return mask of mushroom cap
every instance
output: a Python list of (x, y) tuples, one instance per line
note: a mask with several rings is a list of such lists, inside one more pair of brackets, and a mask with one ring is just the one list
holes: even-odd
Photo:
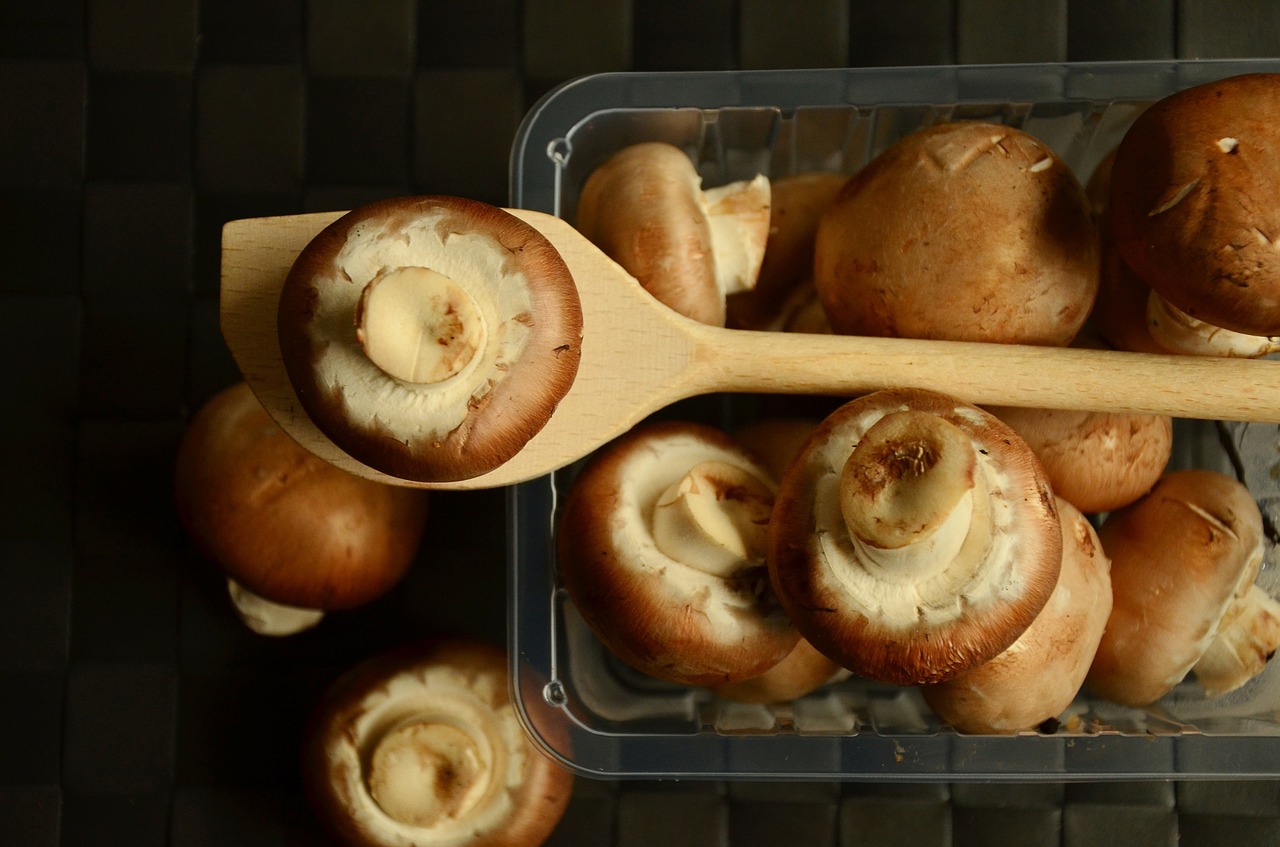
[(1260, 510), (1245, 485), (1217, 471), (1193, 469), (1172, 472), (1161, 478), (1147, 495), (1126, 508), (1111, 513), (1098, 531), (1103, 547), (1112, 562), (1113, 608), (1086, 683), (1098, 695), (1123, 705), (1144, 706), (1154, 702), (1181, 681), (1208, 648), (1228, 607), (1251, 586), (1258, 572), (1264, 548)]
[[(1055, 493), (1085, 513), (1107, 512), (1129, 504), (1147, 492), (1165, 471), (1172, 452), (1172, 419), (1168, 416), (1014, 407), (986, 407), (1017, 432), (1036, 454)], [(1106, 346), (1087, 329), (1073, 342), (1074, 346), (1102, 349)]]
[(1280, 154), (1280, 74), (1248, 74), (1192, 87), (1156, 102), (1138, 117), (1118, 147), (1111, 177), (1111, 211), (1113, 235), (1124, 260), (1158, 293), (1190, 316), (1212, 325), (1255, 336), (1280, 335), (1280, 201), (1280, 172), (1273, 166)]
[(1063, 534), (1063, 556), (1059, 580), (1048, 602), (1028, 628), (1010, 647), (989, 661), (950, 680), (921, 688), (926, 704), (957, 730), (968, 733), (1008, 733), (1033, 729), (1062, 714), (1078, 694), (1094, 657), (1111, 609), (1112, 591), (1109, 577), (1110, 563), (1091, 524), (1078, 509), (1062, 498), (1057, 499)]
[(988, 409), (1015, 430), (1038, 456), (1054, 491), (1082, 511), (1088, 513), (1106, 512), (1129, 504), (1147, 492), (1166, 469), (1172, 449), (1172, 419), (1165, 416), (1068, 410), (995, 407)]
[(1116, 152), (1113, 148), (1099, 163), (1086, 184), (1086, 193), (1091, 203), (1098, 226), (1101, 245), (1101, 262), (1099, 288), (1089, 320), (1093, 330), (1113, 348), (1132, 352), (1170, 353), (1150, 335), (1147, 323), (1147, 305), (1150, 294), (1150, 287), (1128, 267), (1119, 254), (1111, 234), (1110, 202), (1112, 170)]
[(981, 122), (956, 122), (937, 125), (909, 135), (889, 147), (850, 179), (820, 222), (815, 251), (815, 284), (834, 331), (849, 334), (1056, 345), (1066, 345), (1085, 321), (1098, 290), (1099, 234), (1084, 189), (1064, 162), (1038, 139), (1016, 128)]
[(786, 322), (789, 311), (799, 306), (806, 299), (799, 289), (812, 282), (814, 251), (818, 222), (848, 178), (842, 174), (827, 172), (806, 172), (772, 180), (769, 231), (758, 279), (754, 288), (730, 295), (726, 301), (727, 315), (726, 324), (732, 327), (758, 330), (773, 329)]
[(243, 381), (216, 394), (194, 415), (180, 443), (175, 464), (174, 490), (178, 516), (199, 549), (237, 583), (257, 595), (275, 603), (310, 609), (338, 610), (362, 605), (381, 595), (401, 578), (415, 559), (426, 521), (426, 493), (361, 478), (332, 466), (298, 445), (276, 424)]
[[(842, 406), (820, 424), (781, 481), (769, 529), (769, 569), (775, 591), (797, 629), (822, 652), (859, 675), (886, 682), (912, 684), (942, 681), (988, 660), (1012, 644), (1045, 605), (1058, 579), (1063, 539), (1054, 498), (1036, 457), (1012, 429), (984, 410), (947, 396), (921, 390), (885, 390), (866, 395)], [(908, 409), (935, 415), (959, 429), (975, 448), (976, 479), (988, 487), (993, 531), (980, 564), (969, 573), (955, 574), (946, 570), (923, 581), (881, 576), (859, 562), (839, 504), (841, 469), (865, 434), (886, 416)]]
[(1152, 335), (1148, 318), (1148, 306), (1152, 293), (1150, 288), (1124, 261), (1114, 243), (1104, 245), (1099, 291), (1090, 319), (1097, 331), (1111, 346), (1124, 351), (1167, 354), (1175, 352), (1165, 348)]
[[(305, 731), (302, 749), (303, 785), (315, 811), (327, 828), (345, 843), (362, 847), (530, 847), (543, 843), (560, 820), (572, 792), (572, 776), (533, 746), (523, 729), (508, 693), (506, 659), (501, 649), (460, 639), (414, 644), (366, 659), (335, 681), (320, 699)], [(396, 738), (408, 739), (408, 748), (395, 749)], [(430, 746), (433, 735), (444, 743)]]
[(772, 704), (788, 702), (804, 696), (841, 676), (844, 670), (840, 665), (817, 650), (806, 640), (801, 638), (791, 652), (777, 664), (757, 676), (714, 688), (716, 695), (737, 702), (756, 704)]
[(654, 297), (676, 311), (701, 323), (723, 325), (726, 306), (716, 285), (711, 227), (702, 211), (699, 196), (701, 179), (688, 155), (675, 146), (659, 142), (647, 142), (623, 148), (592, 172), (579, 194), (575, 225), (579, 231), (637, 279)]
[[(717, 234), (700, 177), (690, 158), (679, 148), (663, 142), (644, 142), (624, 147), (596, 168), (585, 182), (579, 195), (574, 227), (633, 276), (655, 298), (682, 315), (706, 324), (722, 326), (726, 318), (726, 289), (717, 266)], [(744, 288), (754, 285), (765, 250), (769, 221), (769, 187), (766, 180), (742, 195), (725, 197), (727, 207), (719, 210), (723, 218), (739, 217), (752, 222), (730, 240), (747, 279), (741, 281)]]
[[(499, 208), (463, 198), (424, 196), (380, 200), (349, 212), (317, 234), (300, 253), (285, 280), (278, 309), (278, 331), (284, 365), (301, 405), (319, 429), (345, 452), (374, 469), (407, 480), (439, 483), (474, 478), (500, 465), (517, 453), (545, 424), (573, 382), (580, 357), (582, 315), (574, 280), (559, 253), (537, 229)], [(366, 286), (388, 268), (430, 268), (464, 288), (484, 321), (487, 342), (463, 371), (438, 384), (419, 385), (391, 376), (364, 354), (355, 323)]]
[(764, 561), (752, 561), (726, 576), (709, 573), (666, 554), (658, 545), (650, 518), (661, 495), (697, 464), (709, 460), (733, 464), (773, 487), (769, 474), (729, 436), (713, 428), (685, 421), (661, 421), (643, 424), (596, 452), (569, 487), (558, 528), (559, 568), (569, 596), (597, 638), (623, 662), (656, 678), (693, 685), (718, 685), (758, 675), (782, 660), (794, 647), (799, 637), (769, 589)]

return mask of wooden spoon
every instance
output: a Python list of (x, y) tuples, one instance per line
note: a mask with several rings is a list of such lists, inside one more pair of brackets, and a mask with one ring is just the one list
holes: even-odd
[(978, 404), (1161, 414), (1179, 417), (1280, 422), (1280, 362), (958, 342), (759, 332), (712, 327), (686, 319), (654, 300), (634, 279), (563, 220), (535, 211), (507, 210), (540, 230), (562, 254), (578, 285), (584, 316), (582, 359), (576, 381), (547, 425), (513, 458), (492, 472), (457, 483), (416, 483), (388, 476), (352, 459), (323, 435), (303, 412), (282, 365), (276, 330), (277, 301), (285, 278), (297, 254), (316, 233), (343, 213), (336, 212), (231, 221), (223, 229), (221, 323), (225, 340), (246, 381), (275, 420), (302, 445), (330, 463), (362, 476), (415, 487), (468, 489), (501, 486), (539, 477), (581, 458), (657, 410), (685, 398), (713, 392), (854, 395), (894, 386), (939, 391)]

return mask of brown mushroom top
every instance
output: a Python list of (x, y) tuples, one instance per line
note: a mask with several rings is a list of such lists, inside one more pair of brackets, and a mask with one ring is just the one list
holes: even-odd
[(764, 538), (775, 487), (769, 473), (725, 434), (708, 426), (680, 421), (662, 421), (639, 426), (596, 453), (570, 486), (557, 530), (560, 571), (571, 599), (597, 637), (624, 662), (655, 677), (688, 684), (717, 685), (758, 675), (784, 658), (799, 638), (770, 591), (764, 560)]
[(1054, 498), (1035, 456), (1014, 431), (984, 410), (943, 395), (913, 389), (875, 392), (845, 404), (820, 424), (781, 482), (769, 530), (769, 566), (774, 588), (797, 629), (821, 651), (862, 676), (900, 684), (938, 682), (987, 661), (1013, 643), (1046, 603), (1058, 578), (1063, 539)]
[(1111, 173), (1116, 154), (1113, 150), (1096, 169), (1087, 186), (1087, 191), (1094, 206), (1103, 240), (1103, 256), (1099, 291), (1090, 319), (1095, 328), (1115, 347), (1127, 351), (1250, 358), (1257, 358), (1280, 350), (1280, 337), (1261, 336), (1238, 332), (1200, 320), (1178, 308), (1157, 292), (1128, 265), (1110, 232)]
[(990, 411), (1018, 432), (1040, 459), (1053, 491), (1086, 513), (1106, 512), (1127, 505), (1146, 493), (1165, 470), (1172, 450), (1172, 419), (1166, 416), (1004, 407), (991, 407)]
[(326, 691), (305, 731), (302, 753), (304, 786), (315, 811), (326, 826), (345, 843), (365, 847), (533, 847), (544, 842), (560, 820), (572, 791), (572, 776), (538, 751), (526, 736), (509, 697), (505, 656), (489, 644), (450, 640), (415, 644), (370, 658), (349, 670)]
[[(986, 407), (1015, 430), (1036, 454), (1055, 493), (1086, 513), (1107, 512), (1129, 504), (1150, 490), (1166, 469), (1172, 452), (1173, 422), (1169, 416), (1015, 407)], [(1074, 341), (1072, 346), (1106, 350), (1107, 344), (1087, 326)]]
[(1099, 291), (1090, 320), (1101, 336), (1113, 347), (1125, 351), (1166, 354), (1175, 352), (1164, 347), (1153, 337), (1148, 317), (1148, 310), (1153, 293), (1147, 284), (1126, 264), (1113, 243), (1103, 246), (1103, 253)]
[(833, 660), (819, 652), (805, 638), (800, 638), (790, 653), (778, 663), (760, 675), (714, 688), (717, 696), (737, 702), (756, 704), (774, 704), (788, 702), (809, 694), (824, 685), (847, 677), (849, 673)]
[(325, 462), (298, 445), (275, 423), (243, 381), (216, 394), (195, 414), (179, 445), (175, 467), (174, 490), (179, 518), (201, 551), (220, 566), (230, 579), (271, 602), (310, 609), (343, 610), (369, 602), (390, 588), (412, 564), (423, 532), (427, 506), (425, 492), (384, 484), (352, 475)]
[(1121, 142), (1112, 168), (1111, 211), (1113, 233), (1118, 249), (1135, 272), (1174, 306), (1196, 319), (1237, 332), (1259, 336), (1280, 335), (1280, 191), (1280, 174), (1274, 164), (1280, 156), (1280, 74), (1249, 74), (1193, 87), (1158, 101), (1139, 116)]
[(574, 227), (639, 281), (656, 299), (693, 320), (719, 326), (725, 324), (727, 294), (754, 287), (763, 261), (770, 217), (770, 183), (763, 176), (703, 191), (694, 163), (680, 148), (661, 142), (645, 142), (623, 148), (591, 172), (579, 195)]
[(1090, 205), (1077, 178), (1058, 156), (1038, 139), (1016, 128), (981, 122), (957, 122), (937, 125), (902, 138), (871, 161), (846, 184), (820, 223), (816, 245), (815, 278), (818, 294), (836, 333), (1058, 345), (1067, 344), (1086, 320), (1098, 287), (1099, 240)]
[(1110, 563), (1091, 524), (1073, 505), (1059, 497), (1058, 502), (1063, 534), (1063, 557), (1059, 580), (1047, 604), (1015, 643), (993, 659), (953, 679), (923, 688), (922, 693), (929, 706), (957, 730), (970, 733), (1008, 733), (1034, 729), (1060, 716), (1072, 704), (1086, 677), (1111, 609)]
[(406, 197), (376, 202), (349, 212), (319, 233), (300, 253), (284, 283), (278, 311), (278, 328), (284, 365), (301, 404), (318, 428), (345, 452), (374, 469), (408, 480), (439, 483), (474, 478), (504, 463), (543, 427), (574, 380), (580, 355), (582, 316), (574, 281), (558, 252), (540, 232), (504, 210), (471, 200), (448, 197)]
[(1100, 696), (1125, 705), (1142, 706), (1153, 703), (1182, 680), (1209, 647), (1228, 608), (1238, 596), (1244, 595), (1256, 579), (1263, 552), (1262, 515), (1247, 488), (1231, 477), (1211, 470), (1193, 469), (1167, 473), (1146, 496), (1126, 508), (1111, 513), (1098, 532), (1112, 565), (1113, 609), (1086, 684)]

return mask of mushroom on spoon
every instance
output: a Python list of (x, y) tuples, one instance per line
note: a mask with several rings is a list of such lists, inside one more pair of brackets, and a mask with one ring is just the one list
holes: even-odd
[(547, 423), (504, 463), (466, 478), (443, 481), (410, 481), (371, 468), (338, 448), (304, 413), (282, 364), (276, 321), (279, 294), (295, 258), (314, 236), (342, 213), (323, 213), (233, 221), (223, 227), (221, 327), (236, 362), (261, 402), (296, 440), (331, 463), (366, 477), (429, 488), (492, 488), (536, 478), (573, 462), (624, 432), (651, 413), (687, 397), (721, 391), (785, 394), (858, 394), (892, 386), (944, 391), (976, 404), (1070, 408), (1237, 420), (1280, 420), (1280, 372), (1272, 361), (1211, 359), (980, 343), (773, 333), (713, 328), (680, 316), (651, 297), (628, 274), (563, 220), (531, 210), (506, 210), (544, 235), (570, 270), (581, 302), (583, 338), (577, 374)]

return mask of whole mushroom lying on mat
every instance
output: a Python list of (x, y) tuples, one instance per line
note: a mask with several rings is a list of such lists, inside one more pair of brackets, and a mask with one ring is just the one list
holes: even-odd
[(302, 740), (303, 787), (319, 819), (336, 838), (355, 847), (536, 847), (546, 841), (563, 815), (573, 789), (573, 776), (539, 751), (524, 733), (508, 691), (505, 654), (489, 644), (457, 639), (410, 644), (366, 659), (333, 682), (316, 705)]
[(270, 417), (243, 381), (216, 394), (195, 414), (180, 443), (174, 471), (174, 493), (179, 519), (199, 549), (225, 573), (231, 598), (243, 621), (257, 633), (288, 636), (318, 624), (326, 612), (365, 605), (390, 590), (410, 568), (418, 551), (427, 516), (426, 493), (360, 478), (326, 463), (298, 445)]

